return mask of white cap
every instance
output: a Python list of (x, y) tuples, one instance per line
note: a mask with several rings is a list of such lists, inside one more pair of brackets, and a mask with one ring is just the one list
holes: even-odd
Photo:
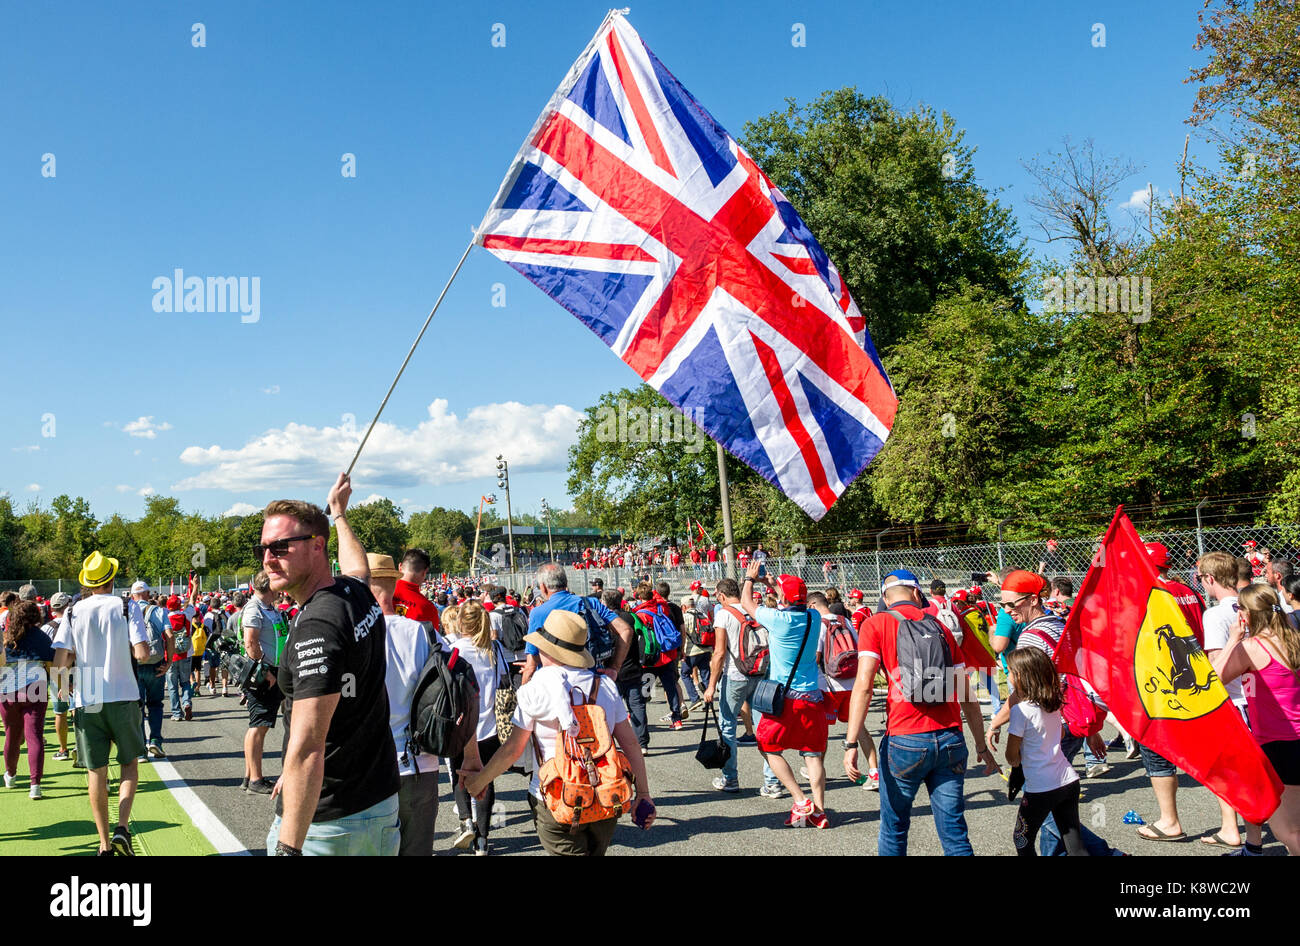
[(149, 591), (149, 586), (141, 580), (137, 580), (132, 585), (129, 592), (133, 594)]

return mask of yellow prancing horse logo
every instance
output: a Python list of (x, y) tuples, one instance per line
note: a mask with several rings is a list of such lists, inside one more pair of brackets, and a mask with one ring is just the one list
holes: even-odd
[(1150, 719), (1195, 719), (1213, 712), (1227, 699), (1227, 693), (1214, 670), (1209, 659), (1192, 633), (1180, 608), (1170, 591), (1156, 587), (1150, 591), (1146, 613), (1135, 643), (1134, 662), (1138, 694)]

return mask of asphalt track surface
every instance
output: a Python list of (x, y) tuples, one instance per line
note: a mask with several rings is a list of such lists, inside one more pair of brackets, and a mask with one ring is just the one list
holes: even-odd
[[(756, 793), (761, 785), (761, 757), (753, 745), (740, 745), (741, 795), (726, 795), (709, 785), (716, 772), (704, 770), (693, 758), (700, 735), (700, 715), (694, 713), (680, 732), (656, 721), (668, 711), (658, 691), (650, 708), (652, 727), (647, 763), (652, 792), (658, 807), (658, 822), (648, 831), (637, 830), (626, 817), (619, 826), (610, 854), (719, 855), (823, 854), (828, 855), (875, 855), (879, 814), (879, 796), (853, 785), (844, 775), (842, 765), (843, 723), (831, 728), (826, 809), (832, 822), (830, 830), (788, 829), (783, 823), (791, 801), (762, 798)], [(170, 761), (207, 806), (254, 855), (263, 855), (274, 808), (269, 796), (244, 794), (239, 785), (243, 775), (242, 742), (248, 719), (233, 690), (231, 697), (196, 696), (194, 720), (179, 723), (164, 717), (164, 742)], [(1111, 845), (1133, 855), (1215, 856), (1223, 851), (1196, 840), (1219, 830), (1218, 799), (1187, 776), (1181, 775), (1177, 806), (1187, 839), (1176, 842), (1153, 842), (1136, 838), (1136, 826), (1123, 824), (1125, 813), (1133, 809), (1149, 823), (1158, 817), (1154, 795), (1139, 760), (1125, 761), (1123, 750), (1110, 752), (1111, 773), (1099, 779), (1084, 779), (1080, 820)], [(977, 855), (1015, 855), (1011, 835), (1016, 806), (1006, 800), (1006, 782), (998, 775), (982, 776), (982, 764), (966, 777), (966, 814), (972, 846)], [(507, 825), (491, 831), (492, 854), (543, 854), (533, 831), (522, 777), (510, 772), (497, 781), (498, 800), (505, 802)], [(914, 807), (908, 854), (942, 854), (924, 789)], [(434, 854), (459, 854), (448, 846), (457, 826), (454, 800), (444, 766), (440, 778), (440, 798)], [(280, 773), (283, 720), (267, 737), (264, 772), (272, 780)], [(877, 739), (883, 727), (883, 700), (876, 698), (867, 724)], [(1265, 854), (1286, 854), (1265, 828)], [(786, 753), (797, 771), (796, 754)]]

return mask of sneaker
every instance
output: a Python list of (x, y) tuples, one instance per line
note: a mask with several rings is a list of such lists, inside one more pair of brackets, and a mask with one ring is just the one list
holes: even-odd
[(97, 852), (97, 856), (113, 856), (116, 852), (111, 848), (104, 850), (100, 850)]
[(1225, 857), (1232, 856), (1262, 856), (1263, 852), (1262, 845), (1257, 847), (1248, 843), (1244, 843), (1241, 847), (1231, 851), (1219, 855)]
[(792, 805), (790, 812), (785, 821), (785, 825), (791, 827), (804, 827), (808, 826), (810, 817), (814, 815), (814, 806), (811, 799), (806, 799), (802, 804), (796, 803)]
[(738, 793), (740, 790), (739, 785), (737, 780), (728, 780), (723, 776), (719, 775), (712, 780), (712, 787), (716, 790), (722, 791), (728, 793)]
[(452, 841), (452, 847), (461, 850), (467, 850), (472, 846), (476, 838), (476, 832), (473, 820), (466, 820), (461, 823), (460, 829)]
[(756, 744), (756, 738), (754, 735), (746, 734), (744, 735), (737, 736), (736, 740), (737, 744)]
[(880, 785), (879, 774), (878, 770), (872, 770), (864, 781), (862, 786), (864, 791), (873, 792), (878, 792)]
[(486, 838), (480, 837), (476, 837), (473, 846), (475, 856), (486, 856), (491, 852)]
[(1129, 741), (1127, 744), (1127, 748), (1125, 756), (1126, 760), (1134, 760), (1140, 758), (1140, 751), (1136, 743)]
[(16, 776), (4, 773), (3, 777), (4, 781), (4, 785), (7, 790), (13, 787), (14, 781)]
[(274, 782), (264, 777), (257, 780), (250, 780), (245, 789), (246, 793), (251, 794), (270, 795), (274, 789)]
[(39, 784), (32, 784), (30, 788), (29, 795), (30, 799), (40, 799), (42, 796), (41, 788)]
[(778, 783), (766, 784), (761, 788), (759, 793), (762, 797), (774, 799), (779, 799), (788, 796), (788, 792)]
[(799, 771), (801, 778), (807, 779), (811, 778), (807, 769), (806, 766), (801, 766)]
[(706, 705), (703, 699), (698, 699), (690, 705), (689, 710), (692, 712), (702, 712)]
[(136, 762), (148, 762), (148, 757), (147, 753), (136, 757)]
[(664, 723), (672, 723), (673, 719), (671, 712), (666, 714), (659, 719), (659, 722)]
[(223, 685), (221, 694), (223, 698), (229, 696), (227, 685)]
[(59, 750), (53, 754), (52, 759), (58, 761), (65, 761), (71, 758), (67, 750)]
[(829, 821), (825, 812), (821, 809), (814, 806), (812, 814), (808, 816), (807, 821), (808, 826), (820, 829), (826, 829), (830, 827)]
[(246, 791), (249, 784), (249, 780), (246, 775), (241, 782), (241, 790)]
[(673, 730), (681, 730), (683, 727), (683, 722), (680, 720), (676, 720), (671, 723), (670, 728)]
[(182, 721), (183, 717), (179, 714), (175, 714), (170, 717), (170, 719), (177, 722)]
[(241, 694), (239, 705), (241, 706), (245, 706), (247, 702), (247, 693), (245, 692)]
[(185, 721), (191, 721), (193, 717), (192, 705), (186, 704), (183, 708), (184, 717)]
[(1086, 778), (1100, 778), (1111, 771), (1111, 767), (1107, 764), (1104, 762), (1086, 766)]
[(1123, 736), (1117, 734), (1107, 745), (1107, 750), (1116, 750), (1127, 749), (1127, 744)]
[(114, 833), (112, 839), (112, 848), (115, 853), (120, 856), (135, 856), (131, 846), (131, 836), (129, 830), (123, 825), (119, 824)]
[(153, 757), (158, 758), (165, 758), (166, 755), (160, 743), (158, 742), (150, 742), (147, 747), (148, 754)]

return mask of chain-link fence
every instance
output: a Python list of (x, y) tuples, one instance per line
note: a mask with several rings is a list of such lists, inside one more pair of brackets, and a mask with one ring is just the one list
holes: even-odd
[[(1101, 533), (1095, 537), (1039, 541), (862, 550), (829, 554), (809, 554), (796, 542), (779, 555), (769, 553), (765, 563), (769, 574), (797, 574), (813, 588), (836, 587), (844, 593), (854, 588), (861, 589), (869, 602), (877, 600), (882, 577), (899, 567), (912, 571), (927, 584), (938, 578), (952, 589), (973, 585), (977, 576), (1017, 569), (1040, 571), (1050, 578), (1069, 577), (1077, 588), (1100, 542)], [(1201, 553), (1223, 550), (1242, 557), (1251, 551), (1290, 554), (1300, 542), (1300, 523), (1266, 526), (1213, 526), (1197, 529), (1145, 533), (1144, 540), (1161, 542), (1169, 549), (1171, 571), (1195, 588), (1194, 562)], [(691, 582), (698, 579), (710, 585), (726, 573), (723, 562), (695, 565), (688, 562), (676, 567), (657, 565), (568, 570), (570, 589), (580, 594), (590, 593), (592, 579), (601, 578), (606, 588), (630, 588), (643, 578), (668, 581), (675, 596), (687, 593)], [(522, 592), (534, 583), (536, 567), (520, 567), (513, 571), (479, 568), (479, 577)], [(200, 590), (231, 589), (247, 583), (252, 575), (201, 575)], [(45, 598), (60, 590), (76, 593), (78, 589), (74, 578), (29, 580)], [(186, 576), (152, 579), (152, 590), (184, 593)], [(0, 590), (16, 590), (28, 580), (0, 581)], [(984, 582), (987, 592), (996, 589), (994, 583)]]
[[(80, 591), (75, 575), (67, 578), (45, 579), (0, 580), (0, 591), (16, 590), (29, 583), (35, 586), (38, 595), (47, 598), (60, 591), (75, 595)], [(199, 576), (200, 591), (227, 590), (246, 585), (253, 575), (249, 573), (239, 574)], [(188, 577), (183, 575), (178, 577), (155, 577), (142, 579), (149, 583), (152, 591), (185, 595)], [(125, 591), (133, 581), (119, 574), (115, 584), (118, 590)]]
[[(1023, 568), (1044, 573), (1048, 578), (1067, 577), (1078, 587), (1101, 541), (1101, 532), (1096, 537), (1040, 541), (863, 550), (830, 554), (810, 554), (794, 543), (795, 552), (766, 556), (768, 574), (796, 574), (814, 588), (837, 587), (843, 594), (854, 588), (862, 590), (868, 603), (878, 599), (882, 577), (899, 568), (914, 572), (926, 585), (936, 579), (946, 582), (950, 590), (979, 583), (990, 593), (996, 591), (996, 583), (978, 578), (994, 573)], [(1162, 543), (1169, 549), (1171, 572), (1193, 587), (1197, 587), (1194, 564), (1199, 555), (1214, 550), (1245, 557), (1250, 551), (1292, 554), (1300, 539), (1300, 524), (1265, 526), (1216, 526), (1199, 529), (1151, 532), (1143, 535), (1144, 541)], [(710, 586), (726, 573), (724, 563), (696, 565), (687, 562), (675, 568), (657, 565), (567, 570), (570, 589), (579, 594), (589, 593), (593, 579), (600, 578), (606, 588), (629, 588), (642, 579), (670, 582), (674, 596), (688, 593), (690, 583), (698, 579)], [(481, 577), (522, 592), (536, 580), (535, 569), (480, 573)]]

